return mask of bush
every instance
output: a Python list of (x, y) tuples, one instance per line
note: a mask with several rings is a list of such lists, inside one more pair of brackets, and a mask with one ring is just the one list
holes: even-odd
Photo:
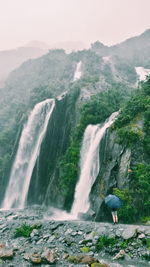
[(111, 247), (117, 243), (117, 239), (115, 237), (109, 238), (108, 236), (104, 235), (102, 237), (101, 235), (97, 241), (96, 246), (96, 250), (99, 251), (103, 249), (105, 247), (109, 247), (107, 246)]
[(132, 126), (127, 126), (122, 128), (117, 131), (119, 138), (119, 143), (123, 144), (121, 143), (128, 145), (126, 146), (131, 146), (135, 144), (137, 142), (141, 140), (142, 140), (143, 136), (143, 132), (137, 128), (133, 128)]
[(31, 226), (26, 224), (24, 224), (19, 227), (15, 229), (15, 237), (27, 237), (25, 238), (30, 237), (31, 232), (32, 234), (33, 229), (37, 229), (40, 227), (36, 225)]

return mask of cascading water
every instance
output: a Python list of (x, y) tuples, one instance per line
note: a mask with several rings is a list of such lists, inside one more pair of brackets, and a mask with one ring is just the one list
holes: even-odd
[(107, 128), (110, 127), (116, 118), (118, 114), (118, 112), (114, 112), (109, 118), (103, 125), (97, 124), (99, 125), (88, 125), (85, 131), (82, 145), (81, 149), (80, 164), (80, 168), (81, 172), (80, 175), (79, 180), (76, 186), (74, 200), (73, 205), (71, 211), (72, 217), (77, 218), (79, 213), (86, 213), (90, 207), (89, 196), (92, 187), (98, 175), (100, 168), (99, 161), (100, 163), (99, 154), (100, 142)]
[(46, 131), (49, 120), (55, 105), (54, 99), (48, 99), (37, 104), (36, 104), (34, 108), (29, 116), (27, 123), (24, 127), (21, 136), (15, 160), (12, 168), (8, 186), (7, 188), (2, 206), (3, 209), (18, 208), (24, 208), (32, 174), (35, 163), (37, 158), (39, 154), (41, 144)]
[(81, 72), (81, 68), (82, 62), (81, 61), (77, 63), (76, 71), (75, 72), (74, 76), (73, 81), (75, 81), (81, 78), (82, 73)]

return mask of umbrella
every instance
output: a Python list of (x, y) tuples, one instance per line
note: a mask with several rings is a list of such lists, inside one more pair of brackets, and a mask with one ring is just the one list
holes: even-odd
[(117, 209), (121, 207), (122, 206), (122, 202), (117, 196), (113, 195), (109, 194), (111, 195), (109, 195), (106, 197), (105, 198), (105, 203), (109, 208), (113, 209)]

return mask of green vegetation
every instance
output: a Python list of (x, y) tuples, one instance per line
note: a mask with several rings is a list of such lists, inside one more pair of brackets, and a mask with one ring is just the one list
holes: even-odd
[(96, 251), (100, 251), (101, 250), (105, 247), (113, 247), (118, 241), (115, 237), (109, 238), (108, 236), (104, 235), (102, 237), (101, 235), (97, 241), (96, 246)]
[(135, 205), (140, 213), (141, 217), (150, 216), (150, 164), (138, 163), (133, 169), (132, 177), (133, 185), (134, 194), (136, 198)]
[(150, 238), (147, 238), (146, 241), (146, 245), (149, 250), (150, 250)]
[[(135, 156), (133, 153), (132, 160), (134, 163), (129, 174), (130, 176), (130, 183), (129, 188), (124, 190), (114, 189), (114, 194), (118, 195), (124, 201), (124, 205), (119, 211), (119, 217), (128, 222), (134, 222), (138, 220), (143, 221), (143, 218), (150, 216), (150, 165), (149, 163), (150, 147), (150, 97), (150, 77), (142, 86), (141, 90), (138, 90), (136, 96), (132, 97), (123, 109), (122, 109), (118, 118), (114, 124), (113, 128), (116, 129), (119, 137), (119, 143), (123, 144), (126, 146), (133, 148), (134, 151), (137, 151)], [(141, 152), (138, 152), (139, 148)]]
[(37, 225), (30, 226), (32, 225), (24, 224), (22, 224), (21, 226), (15, 229), (15, 237), (23, 237), (27, 238), (30, 237), (31, 232), (32, 234), (33, 229), (38, 229), (41, 227)]
[(114, 194), (120, 198), (123, 202), (123, 203), (122, 207), (118, 210), (119, 216), (120, 219), (121, 217), (121, 220), (127, 223), (127, 222), (129, 223), (134, 221), (135, 220), (136, 210), (134, 206), (133, 205), (133, 197), (129, 190), (130, 189), (125, 189), (121, 190), (117, 188), (114, 188), (113, 190), (113, 194)]

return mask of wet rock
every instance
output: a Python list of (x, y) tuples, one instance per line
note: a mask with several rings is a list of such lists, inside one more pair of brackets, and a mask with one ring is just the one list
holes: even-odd
[(119, 253), (116, 254), (114, 258), (113, 256), (113, 260), (115, 260), (120, 259), (125, 257), (125, 251), (124, 250), (120, 250)]
[(68, 259), (69, 262), (78, 263), (82, 263), (91, 265), (92, 263), (97, 262), (97, 260), (91, 256), (87, 255), (81, 255), (77, 256), (69, 256)]
[(145, 233), (144, 235), (143, 233), (139, 235), (138, 238), (141, 239), (145, 238)]
[(31, 255), (30, 255), (29, 259), (32, 263), (37, 264), (38, 264), (42, 263), (42, 259), (40, 254), (33, 254)]
[(90, 241), (94, 239), (95, 233), (93, 232), (90, 233), (85, 236), (85, 241)]
[(42, 254), (41, 256), (42, 258), (43, 259), (47, 262), (51, 264), (55, 263), (57, 259), (57, 255), (55, 251), (52, 251), (48, 249), (46, 249)]
[(97, 262), (97, 260), (91, 256), (87, 255), (83, 256), (82, 255), (81, 263), (84, 263), (91, 264), (95, 262)]
[(93, 263), (92, 262), (91, 267), (110, 267), (110, 265), (103, 263)]
[(9, 259), (13, 258), (14, 254), (13, 250), (11, 249), (9, 249), (5, 247), (1, 247), (0, 250), (0, 259)]
[(135, 236), (136, 234), (137, 226), (130, 226), (128, 227), (124, 230), (122, 234), (122, 238), (126, 240), (131, 238)]

